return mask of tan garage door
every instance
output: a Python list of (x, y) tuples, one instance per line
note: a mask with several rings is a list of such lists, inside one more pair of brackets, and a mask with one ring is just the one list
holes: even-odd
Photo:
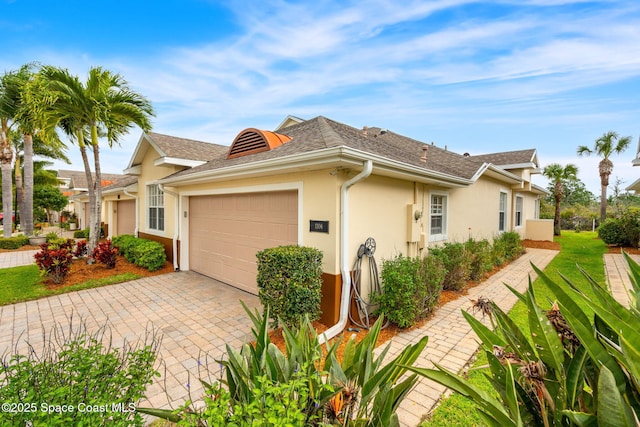
[(122, 200), (117, 202), (117, 228), (115, 231), (117, 235), (128, 234), (134, 234), (135, 228), (135, 200)]
[(255, 294), (258, 292), (256, 281), (257, 268), (255, 253), (263, 249), (282, 245), (297, 244), (297, 221), (298, 213), (297, 191), (269, 192), (191, 197), (189, 203), (189, 247), (190, 269)]

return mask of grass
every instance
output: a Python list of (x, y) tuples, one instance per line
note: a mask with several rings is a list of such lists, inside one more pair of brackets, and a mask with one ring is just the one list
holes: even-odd
[(48, 289), (44, 284), (37, 267), (34, 263), (33, 265), (14, 267), (12, 268), (0, 269), (0, 305), (4, 305), (27, 301), (64, 293), (114, 284), (137, 279), (142, 276), (131, 273), (125, 273), (99, 279), (94, 279), (68, 286), (56, 289)]
[[(561, 246), (561, 251), (549, 264), (544, 271), (552, 280), (562, 281), (560, 273), (575, 284), (585, 283), (585, 279), (579, 271), (577, 265), (581, 267), (599, 283), (605, 283), (603, 254), (607, 251), (606, 245), (597, 238), (597, 234), (593, 232), (585, 232), (577, 233), (566, 230), (561, 236), (555, 239)], [(476, 407), (469, 399), (457, 394), (453, 394), (442, 402), (433, 413), (428, 421), (422, 422), (421, 427), (437, 427), (476, 426), (481, 425), (481, 420), (476, 414)], [(480, 355), (470, 371), (468, 377), (474, 384), (489, 392), (494, 392), (493, 388), (481, 369), (473, 369), (486, 365), (486, 357)], [(536, 297), (539, 304), (544, 307), (551, 304), (546, 302), (554, 299), (552, 294), (542, 280), (538, 279), (533, 284)], [(527, 308), (522, 302), (518, 302), (508, 314), (520, 327), (527, 327)]]

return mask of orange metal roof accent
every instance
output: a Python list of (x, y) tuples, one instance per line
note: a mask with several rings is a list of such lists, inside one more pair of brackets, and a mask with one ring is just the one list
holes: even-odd
[(254, 128), (248, 128), (239, 133), (231, 145), (227, 157), (229, 159), (239, 157), (250, 154), (271, 150), (284, 144), (290, 141), (292, 139), (285, 135), (274, 132), (256, 129)]

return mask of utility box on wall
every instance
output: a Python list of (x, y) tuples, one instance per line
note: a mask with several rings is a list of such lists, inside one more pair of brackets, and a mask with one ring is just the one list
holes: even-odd
[(421, 229), (420, 228), (420, 221), (422, 217), (422, 212), (417, 204), (408, 204), (407, 207), (407, 242), (419, 242)]

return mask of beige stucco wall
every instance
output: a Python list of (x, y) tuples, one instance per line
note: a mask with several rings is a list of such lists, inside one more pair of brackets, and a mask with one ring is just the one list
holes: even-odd
[[(188, 238), (189, 227), (188, 214), (188, 197), (196, 195), (204, 195), (227, 194), (237, 192), (258, 192), (271, 191), (298, 190), (300, 198), (298, 215), (299, 229), (299, 244), (317, 248), (323, 252), (323, 271), (332, 274), (339, 274), (339, 260), (338, 235), (340, 227), (339, 222), (339, 189), (341, 182), (340, 174), (332, 174), (332, 169), (302, 172), (265, 177), (260, 177), (222, 182), (213, 182), (184, 186), (174, 189), (180, 192), (181, 197), (180, 216), (180, 236), (181, 240)], [(309, 227), (310, 220), (316, 220), (329, 221), (329, 233), (310, 232)], [(188, 245), (183, 244), (181, 254), (181, 265), (188, 265)]]
[(533, 240), (548, 241), (553, 241), (553, 219), (531, 219), (527, 221), (526, 233), (525, 238)]
[(172, 189), (167, 186), (164, 196), (164, 232), (149, 229), (147, 219), (147, 185), (155, 181), (168, 176), (182, 169), (181, 168), (172, 166), (155, 166), (154, 161), (160, 156), (154, 149), (150, 147), (145, 154), (141, 163), (141, 174), (138, 179), (138, 203), (139, 231), (142, 232), (169, 238), (173, 238), (175, 231), (175, 208), (176, 198), (171, 194)]

